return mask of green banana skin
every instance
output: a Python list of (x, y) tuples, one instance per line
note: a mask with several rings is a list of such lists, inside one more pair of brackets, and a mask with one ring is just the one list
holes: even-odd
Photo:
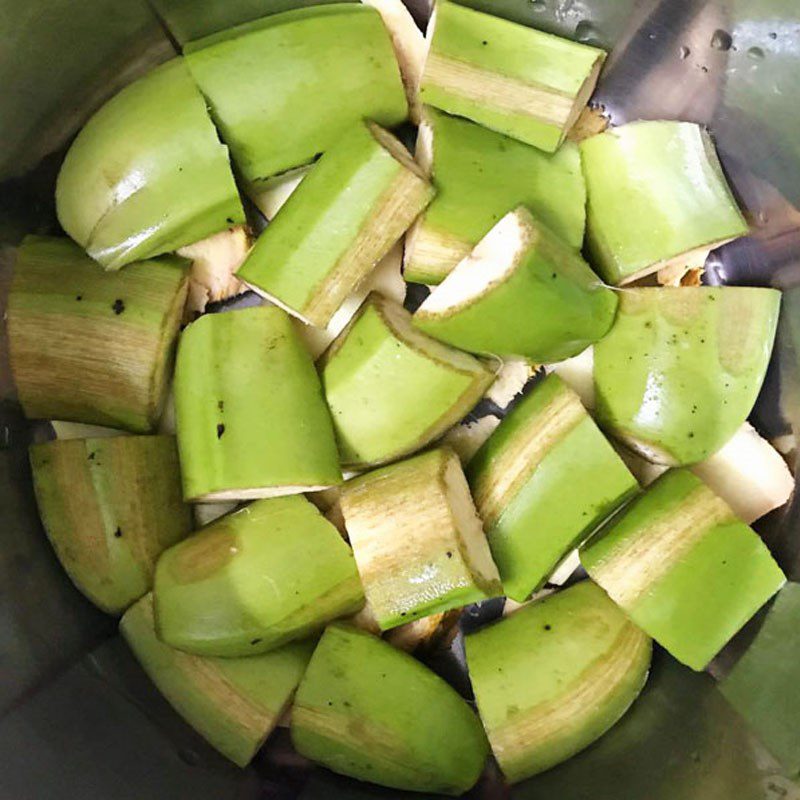
[(416, 660), (368, 633), (337, 623), (325, 631), (297, 693), (291, 721), (292, 740), (298, 752), (338, 773), (390, 787), (429, 794), (461, 795), (476, 783), (484, 767), (488, 748), (477, 716), (449, 684)]
[(470, 119), (484, 126), (549, 152), (556, 152), (591, 96), (606, 54), (602, 50), (548, 34), (445, 0), (438, 0), (426, 33), (430, 46), (420, 90), (421, 101), (449, 113)]
[(290, 705), (291, 699), (312, 654), (316, 642), (309, 640), (292, 643), (266, 654), (239, 658), (200, 657), (176, 650), (163, 643), (156, 635), (152, 595), (147, 595), (127, 611), (120, 624), (120, 631), (142, 667), (165, 698), (182, 717), (216, 749), (240, 767), (245, 767), (264, 743)]
[(320, 154), (328, 150), (345, 131), (365, 118), (385, 127), (393, 127), (405, 121), (409, 109), (391, 41), (377, 10), (356, 4), (340, 3), (292, 10), (260, 19), (191, 43), (185, 49), (188, 67), (208, 102), (211, 112), (243, 178), (258, 189), (283, 173), (312, 162)]
[(414, 323), (421, 331), (450, 345), (473, 353), (522, 358), (538, 363), (560, 360), (576, 355), (606, 334), (613, 323), (618, 301), (614, 292), (604, 286), (580, 255), (534, 218), (526, 208), (519, 207), (502, 218), (471, 252), (427, 298), (414, 315)]
[(681, 662), (700, 672), (732, 637), (783, 585), (787, 579), (758, 535), (735, 515), (729, 506), (688, 469), (675, 469), (664, 474), (581, 548), (581, 563), (589, 574), (636, 623)]
[(666, 121), (646, 121), (620, 126), (585, 140), (580, 145), (588, 195), (587, 242), (591, 261), (605, 280), (614, 285), (629, 283), (671, 266), (690, 268), (702, 267), (709, 251), (731, 240), (747, 234), (748, 227), (728, 186), (709, 134), (699, 126), (691, 123)]
[(183, 59), (178, 57), (147, 74), (117, 94), (88, 121), (69, 150), (58, 177), (56, 196), (57, 215), (64, 230), (106, 269), (115, 270), (139, 260), (171, 252), (246, 220), (224, 145), (220, 143), (201, 96)]
[(764, 380), (776, 333), (781, 297), (777, 290), (745, 287), (630, 288), (620, 293), (619, 311), (611, 332), (594, 347), (594, 380), (598, 421), (608, 432), (651, 461), (673, 466), (694, 464), (708, 458), (728, 442), (749, 416)]
[(174, 347), (187, 295), (188, 278), (185, 260), (173, 256), (137, 263), (134, 268), (114, 273), (106, 273), (77, 246), (66, 238), (28, 236), (18, 250), (7, 310), (10, 361), (21, 405), (29, 418), (53, 419), (123, 429), (137, 433), (149, 433), (157, 428), (164, 406), (173, 359)]
[(521, 608), (500, 621), (465, 637), (467, 664), (481, 717), (494, 753), (507, 780), (512, 784), (554, 767), (589, 746), (620, 720), (644, 687), (651, 662), (652, 643), (593, 582), (584, 581)]
[(320, 630), (330, 620), (356, 613), (364, 605), (364, 596), (351, 549), (333, 525), (305, 497), (295, 496), (260, 500), (217, 520), (189, 539), (163, 553), (157, 565), (154, 588), (157, 630), (160, 638), (172, 647), (203, 656), (237, 657), (266, 653), (290, 641), (304, 638)]
[(521, 603), (543, 585), (563, 559), (616, 510), (639, 491), (639, 484), (585, 410), (576, 394), (555, 375), (551, 375), (521, 399), (471, 460), (467, 472), (479, 512), (483, 517), (490, 546), (498, 566), (506, 595)]
[(64, 568), (77, 587), (97, 606), (110, 614), (120, 614), (152, 588), (156, 562), (162, 552), (187, 536), (192, 524), (190, 509), (183, 503), (177, 449), (174, 438), (169, 436), (120, 436), (114, 437), (64, 440), (32, 445), (30, 451), (34, 487), (42, 521), (52, 545)]
[(179, 344), (174, 386), (178, 438), (186, 499), (195, 502), (218, 502), (280, 496), (329, 487), (342, 481), (330, 413), (321, 394), (319, 379), (310, 356), (285, 312), (272, 305), (203, 316), (184, 331)]

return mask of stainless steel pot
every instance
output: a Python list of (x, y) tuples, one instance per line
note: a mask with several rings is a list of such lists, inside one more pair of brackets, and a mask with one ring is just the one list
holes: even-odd
[[(227, 764), (182, 723), (150, 685), (115, 634), (114, 624), (86, 603), (61, 572), (41, 530), (31, 492), (25, 449), (36, 432), (22, 417), (14, 401), (3, 336), (0, 331), (0, 799), (5, 800), (149, 800), (153, 798), (375, 798), (400, 796), (313, 771), (292, 753), (284, 730), (276, 735), (254, 765), (243, 773)], [(786, 291), (777, 353), (753, 420), (769, 437), (794, 434), (800, 422), (798, 363), (800, 328), (800, 4), (793, 0), (464, 0), (467, 4), (563, 35), (613, 48), (597, 97), (615, 123), (640, 118), (681, 118), (708, 124), (715, 136), (728, 174), (754, 225), (753, 235), (715, 252), (706, 276), (710, 283), (774, 285)], [(0, 0), (0, 310), (4, 305), (15, 245), (24, 233), (56, 231), (52, 189), (64, 147), (92, 111), (122, 85), (173, 54), (188, 39), (300, 3), (294, 0), (129, 0)], [(659, 653), (647, 692), (624, 721), (597, 745), (567, 764), (509, 792), (492, 775), (473, 793), (475, 797), (647, 800), (770, 800), (800, 795), (717, 692), (712, 677), (692, 674)], [(791, 577), (800, 578), (800, 512), (795, 504), (764, 519), (761, 531)], [(714, 672), (724, 672), (748, 643), (758, 620), (714, 664)], [(459, 681), (457, 643), (454, 651), (435, 665)], [(422, 25), (428, 10), (425, 0), (408, 2)]]

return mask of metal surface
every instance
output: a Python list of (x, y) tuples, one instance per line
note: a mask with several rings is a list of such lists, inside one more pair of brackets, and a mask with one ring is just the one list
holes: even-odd
[[(39, 524), (30, 488), (26, 451), (30, 430), (15, 405), (0, 331), (0, 712), (0, 796), (22, 800), (117, 798), (398, 797), (398, 793), (364, 787), (317, 772), (308, 783), (308, 765), (291, 752), (285, 732), (278, 732), (250, 771), (232, 769), (181, 722), (149, 684), (116, 637), (103, 644), (114, 624), (88, 606), (59, 570)], [(466, 3), (555, 33), (613, 48), (596, 100), (617, 123), (639, 118), (685, 118), (707, 123), (715, 137), (727, 172), (753, 226), (753, 235), (712, 255), (707, 281), (779, 286), (786, 291), (778, 349), (753, 421), (770, 437), (798, 430), (800, 402), (800, 137), (800, 3), (789, 0), (461, 0)], [(295, 0), (159, 0), (119, 3), (109, 0), (0, 0), (0, 86), (0, 282), (1, 314), (16, 243), (26, 231), (55, 231), (52, 190), (62, 150), (93, 108), (136, 74), (173, 54), (175, 44), (284, 7)], [(556, 797), (675, 800), (772, 800), (797, 794), (726, 706), (708, 677), (691, 675), (662, 654), (648, 690), (626, 721), (578, 759), (512, 791), (521, 800)], [(800, 578), (800, 503), (765, 519), (762, 531), (787, 571)], [(466, 690), (457, 640), (450, 652), (433, 663)], [(757, 619), (715, 665), (723, 672), (749, 642)], [(491, 775), (473, 792), (474, 797), (509, 797)], [(413, 9), (420, 22), (427, 12), (426, 0), (414, 0)]]

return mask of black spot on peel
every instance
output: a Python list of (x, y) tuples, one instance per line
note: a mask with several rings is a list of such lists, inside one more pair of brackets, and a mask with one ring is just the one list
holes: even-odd
[(550, 631), (552, 630), (552, 626), (549, 624), (545, 624), (544, 626), (544, 630), (549, 632)]
[(251, 641), (251, 645), (255, 646), (256, 645), (260, 644), (262, 641), (262, 639), (261, 638), (257, 638), (252, 640)]
[(93, 461), (95, 461), (94, 460), (96, 456), (96, 452), (91, 452), (88, 456), (88, 460)]
[(233, 225), (234, 223), (234, 219), (230, 217), (228, 217), (227, 216), (226, 221), (229, 225)]
[(223, 424), (218, 424), (216, 427), (217, 439), (221, 439), (225, 432), (225, 425)]
[(116, 315), (119, 315), (125, 312), (125, 304), (123, 300), (118, 298), (113, 302), (112, 309)]
[(225, 411), (224, 410), (224, 401), (222, 400), (218, 400), (217, 405), (218, 410), (221, 412)]
[(120, 527), (117, 527), (117, 528), (114, 533), (115, 538), (122, 538), (123, 534), (123, 533)]
[(453, 553), (451, 551), (447, 551), (446, 554), (447, 558), (450, 559), (453, 557)]
[(77, 300), (75, 301), (81, 301), (83, 300), (83, 296), (81, 295), (77, 295), (75, 299)]

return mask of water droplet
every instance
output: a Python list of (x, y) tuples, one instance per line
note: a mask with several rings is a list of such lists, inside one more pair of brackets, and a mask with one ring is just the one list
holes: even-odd
[(691, 53), (690, 48), (684, 45), (680, 47), (679, 52), (679, 56), (681, 60), (687, 59)]
[(758, 47), (750, 47), (747, 52), (747, 56), (751, 59), (756, 61), (760, 61), (765, 58), (765, 54), (762, 48)]
[(711, 47), (718, 50), (727, 51), (731, 48), (733, 41), (731, 35), (726, 31), (718, 28), (713, 34), (711, 40)]
[(651, 40), (656, 40), (657, 38), (657, 34), (653, 32), (648, 34), (648, 39)]
[(575, 36), (579, 42), (587, 42), (593, 39), (596, 33), (592, 23), (586, 20), (582, 20), (577, 25), (575, 29)]
[(769, 217), (767, 213), (763, 210), (756, 213), (756, 219), (759, 225), (766, 225), (769, 221)]
[(540, 13), (546, 11), (546, 5), (545, 0), (529, 0), (530, 4), (530, 7), (532, 11)]

